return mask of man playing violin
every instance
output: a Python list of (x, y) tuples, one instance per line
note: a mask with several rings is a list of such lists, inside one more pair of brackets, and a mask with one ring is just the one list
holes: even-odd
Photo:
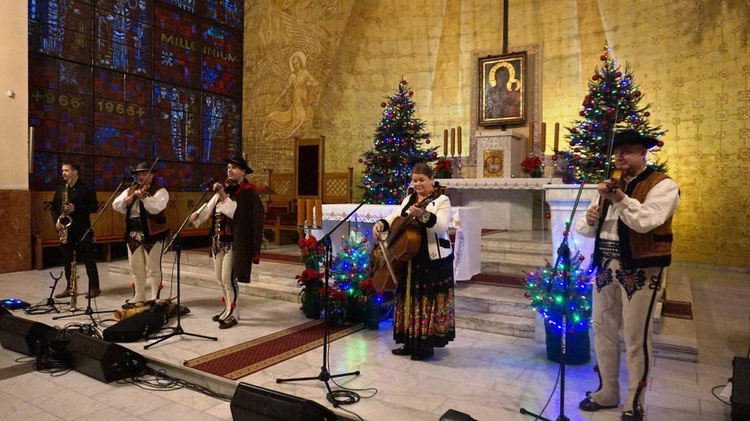
[(394, 355), (410, 356), (412, 360), (423, 360), (433, 356), (435, 347), (443, 347), (455, 338), (454, 280), (453, 275), (453, 256), (448, 231), (450, 221), (451, 205), (448, 197), (441, 194), (434, 183), (433, 169), (425, 163), (417, 163), (412, 170), (412, 184), (415, 192), (407, 196), (403, 201), (400, 209), (374, 224), (373, 233), (376, 239), (380, 239), (382, 234), (388, 234), (393, 225), (415, 221), (419, 231), (419, 249), (408, 263), (396, 286), (396, 308), (394, 318), (394, 341), (404, 346), (391, 350)]
[(244, 176), (253, 172), (243, 157), (236, 155), (223, 159), (227, 164), (227, 179), (224, 184), (216, 182), (211, 186), (215, 193), (208, 203), (192, 214), (188, 221), (196, 227), (210, 218), (212, 219), (210, 234), (212, 241), (212, 252), (216, 279), (222, 292), (223, 310), (211, 319), (219, 323), (219, 329), (226, 329), (237, 325), (240, 317), (238, 304), (239, 294), (239, 283), (250, 283), (252, 264), (258, 264), (263, 234), (264, 208), (256, 187), (246, 180)]
[[(125, 239), (127, 245), (129, 262), (133, 278), (134, 294), (122, 308), (130, 308), (143, 306), (145, 302), (158, 299), (162, 283), (161, 258), (165, 240), (168, 235), (168, 227), (165, 212), (169, 198), (167, 190), (154, 184), (154, 165), (148, 162), (142, 162), (133, 170), (136, 177), (134, 184), (129, 188), (121, 193), (113, 202), (113, 209), (125, 215), (126, 226)], [(147, 295), (147, 284), (151, 288)]]
[(608, 408), (617, 408), (620, 402), (619, 382), (620, 354), (619, 330), (623, 331), (629, 382), (627, 399), (623, 407), (622, 420), (643, 420), (646, 387), (652, 356), (652, 318), (655, 304), (661, 296), (664, 269), (671, 264), (672, 217), (679, 202), (679, 188), (673, 180), (646, 165), (647, 150), (657, 145), (657, 139), (644, 136), (632, 129), (614, 134), (612, 147), (615, 168), (623, 173), (619, 182), (612, 179), (596, 184), (600, 199), (592, 201), (585, 215), (576, 221), (576, 231), (585, 237), (596, 238), (592, 263), (597, 269), (593, 299), (593, 324), (595, 335), (595, 348), (600, 378), (600, 389), (589, 393), (579, 405), (580, 410), (592, 412)]

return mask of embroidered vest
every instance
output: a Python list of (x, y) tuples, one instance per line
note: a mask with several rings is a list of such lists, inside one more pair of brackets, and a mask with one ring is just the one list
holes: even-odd
[[(620, 249), (620, 256), (622, 267), (628, 269), (651, 267), (663, 267), (671, 265), (671, 248), (673, 240), (672, 223), (672, 216), (660, 226), (646, 233), (639, 233), (629, 228), (622, 220), (618, 220), (617, 227)], [(660, 182), (668, 178), (649, 167), (637, 177), (630, 182), (625, 190), (626, 195), (643, 203), (651, 189)], [(596, 246), (594, 256), (595, 262), (601, 262), (601, 253)], [(609, 209), (608, 201), (605, 205), (605, 212)]]

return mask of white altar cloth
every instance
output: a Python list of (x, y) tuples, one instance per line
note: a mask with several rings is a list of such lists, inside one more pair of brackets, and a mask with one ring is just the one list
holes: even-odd
[[(454, 279), (459, 280), (469, 280), (474, 275), (481, 272), (481, 239), (482, 219), (481, 210), (477, 207), (451, 207), (451, 228), (455, 228), (454, 253)], [(365, 204), (351, 217), (331, 234), (331, 238), (334, 254), (343, 246), (343, 238), (355, 227), (366, 236), (372, 246), (373, 240), (371, 230), (374, 223), (398, 209), (400, 205), (375, 205)], [(322, 229), (312, 229), (312, 235), (319, 239), (324, 235), (329, 232), (358, 206), (358, 204), (324, 204), (322, 207), (323, 225)]]

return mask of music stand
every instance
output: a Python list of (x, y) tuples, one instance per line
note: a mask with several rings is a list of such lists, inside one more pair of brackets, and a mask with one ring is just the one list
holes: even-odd
[[(562, 273), (563, 285), (562, 297), (561, 344), (559, 367), (560, 367), (560, 395), (559, 414), (556, 421), (568, 421), (569, 419), (565, 414), (564, 409), (565, 397), (565, 375), (567, 348), (566, 343), (567, 333), (568, 297), (568, 293), (570, 277), (570, 249), (568, 243), (568, 237), (588, 174), (584, 174), (573, 207), (570, 217), (566, 222), (561, 243), (557, 250), (558, 254), (555, 264), (555, 270), (562, 265), (563, 269)], [(535, 414), (521, 407), (520, 414), (529, 415), (535, 417), (535, 420), (550, 421), (550, 419), (541, 416), (541, 414)]]
[(190, 217), (198, 208), (205, 196), (208, 190), (205, 190), (202, 195), (196, 203), (172, 238), (170, 242), (164, 250), (162, 254), (166, 254), (173, 245), (176, 254), (176, 258), (177, 298), (177, 312), (177, 323), (175, 327), (169, 328), (173, 331), (158, 338), (155, 342), (145, 345), (143, 349), (149, 349), (150, 347), (160, 343), (172, 337), (179, 335), (184, 335), (207, 339), (217, 341), (219, 337), (214, 337), (203, 335), (185, 332), (181, 325), (181, 275), (180, 268), (182, 245), (182, 240), (181, 233), (187, 224)]
[(328, 366), (328, 354), (329, 338), (327, 316), (328, 318), (328, 294), (330, 273), (330, 269), (332, 258), (332, 246), (330, 234), (334, 232), (363, 206), (365, 202), (362, 202), (317, 242), (316, 246), (322, 244), (324, 245), (324, 264), (325, 268), (324, 273), (324, 304), (323, 302), (324, 313), (323, 326), (324, 324), (323, 341), (323, 360), (320, 373), (314, 377), (291, 378), (287, 379), (277, 378), (276, 383), (299, 381), (318, 380), (324, 382), (328, 393), (328, 399), (334, 407), (339, 407), (339, 403), (335, 400), (333, 391), (328, 383), (330, 379), (340, 377), (355, 375), (361, 375), (359, 370), (352, 372), (331, 375)]
[[(76, 248), (81, 246), (90, 234), (93, 234), (93, 227), (97, 224), (103, 213), (109, 206), (123, 185), (127, 181), (133, 181), (133, 176), (124, 176), (115, 190), (110, 196), (104, 206), (100, 210), (95, 219), (90, 226), (84, 233), (77, 245), (77, 247), (73, 247), (73, 261), (76, 261)], [(98, 325), (93, 316), (95, 314), (108, 313), (112, 313), (116, 310), (101, 310), (93, 311), (91, 304), (91, 284), (89, 280), (88, 286), (87, 301), (87, 306), (83, 311), (82, 315), (88, 315), (94, 325)], [(53, 317), (53, 320), (55, 320), (77, 316), (80, 315), (75, 313), (82, 310), (75, 308), (71, 308), (70, 310), (72, 314), (61, 316)], [(90, 241), (92, 242), (90, 251), (93, 251), (93, 237)]]

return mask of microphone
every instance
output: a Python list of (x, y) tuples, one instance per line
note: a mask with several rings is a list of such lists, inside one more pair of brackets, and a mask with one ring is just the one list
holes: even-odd
[(218, 181), (216, 177), (212, 177), (206, 181), (199, 186), (199, 187), (204, 188), (210, 187), (211, 186)]

